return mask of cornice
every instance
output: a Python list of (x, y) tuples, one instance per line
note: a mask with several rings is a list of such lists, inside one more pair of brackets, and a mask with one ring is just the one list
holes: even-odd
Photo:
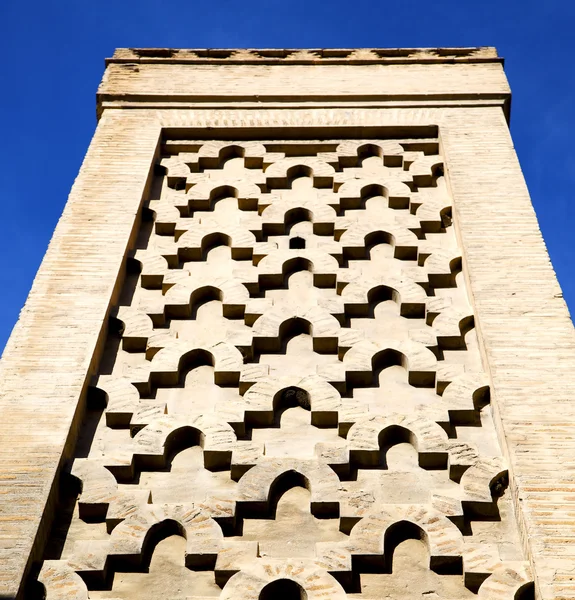
[(503, 68), (503, 60), (492, 46), (467, 48), (327, 49), (172, 49), (168, 48), (118, 49), (109, 61), (97, 95), (97, 113), (99, 117), (106, 108), (179, 108), (215, 110), (240, 106), (258, 111), (275, 107), (293, 108), (318, 107), (330, 108), (383, 107), (425, 108), (499, 105), (508, 117), (510, 92)]

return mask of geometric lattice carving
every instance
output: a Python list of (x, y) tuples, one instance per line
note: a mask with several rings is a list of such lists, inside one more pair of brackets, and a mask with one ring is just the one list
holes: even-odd
[[(407, 597), (406, 583), (431, 585), (438, 598), (515, 598), (530, 586), (531, 576), (522, 555), (508, 500), (506, 467), (497, 443), (489, 405), (489, 383), (482, 367), (453, 224), (442, 159), (435, 139), (292, 141), (275, 140), (180, 142), (177, 153), (164, 146), (121, 300), (115, 310), (101, 368), (92, 388), (92, 406), (70, 473), (81, 485), (59, 547), (56, 532), (38, 578), (48, 598), (151, 598), (164, 593), (175, 599), (220, 595), (221, 599), (287, 597), (344, 598), (348, 595)], [(422, 540), (422, 560), (416, 565), (401, 549)]]

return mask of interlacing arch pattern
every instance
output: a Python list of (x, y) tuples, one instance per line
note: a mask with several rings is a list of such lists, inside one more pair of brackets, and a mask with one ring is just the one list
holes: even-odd
[[(187, 141), (164, 145), (150, 196), (143, 207), (141, 231), (128, 260), (124, 291), (111, 313), (109, 333), (98, 375), (91, 382), (79, 445), (66, 475), (70, 510), (52, 533), (53, 543), (30, 588), (46, 599), (135, 598), (127, 581), (165, 594), (161, 582), (173, 577), (172, 600), (217, 596), (224, 600), (288, 598), (326, 600), (355, 596), (417, 598), (419, 585), (435, 585), (435, 597), (509, 600), (530, 597), (532, 576), (521, 551), (507, 492), (508, 474), (491, 419), (488, 376), (483, 371), (472, 308), (468, 300), (443, 161), (435, 138), (315, 140)], [(402, 551), (421, 540), (424, 557), (414, 575)], [(175, 555), (173, 536), (184, 539)], [(296, 50), (283, 59), (299, 60)]]

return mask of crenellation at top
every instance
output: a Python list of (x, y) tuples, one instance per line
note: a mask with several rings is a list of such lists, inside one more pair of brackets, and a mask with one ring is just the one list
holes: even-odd
[(185, 49), (169, 48), (120, 48), (115, 51), (113, 57), (106, 60), (106, 64), (127, 62), (210, 63), (252, 63), (279, 63), (302, 64), (315, 63), (320, 61), (334, 64), (397, 63), (423, 62), (427, 63), (474, 62), (478, 63), (487, 62), (503, 63), (503, 58), (498, 56), (496, 48), (487, 46), (485, 47), (451, 48), (402, 48), (310, 49)]

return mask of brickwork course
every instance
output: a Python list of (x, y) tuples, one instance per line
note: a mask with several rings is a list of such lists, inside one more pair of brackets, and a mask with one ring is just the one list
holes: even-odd
[(98, 126), (27, 301), (0, 362), (0, 598), (184, 600), (407, 598), (510, 600), (575, 598), (575, 523), (574, 440), (575, 333), (541, 235), (509, 133), (510, 90), (495, 48), (441, 48), (437, 49), (289, 49), (243, 50), (119, 49), (109, 60), (97, 96)]

